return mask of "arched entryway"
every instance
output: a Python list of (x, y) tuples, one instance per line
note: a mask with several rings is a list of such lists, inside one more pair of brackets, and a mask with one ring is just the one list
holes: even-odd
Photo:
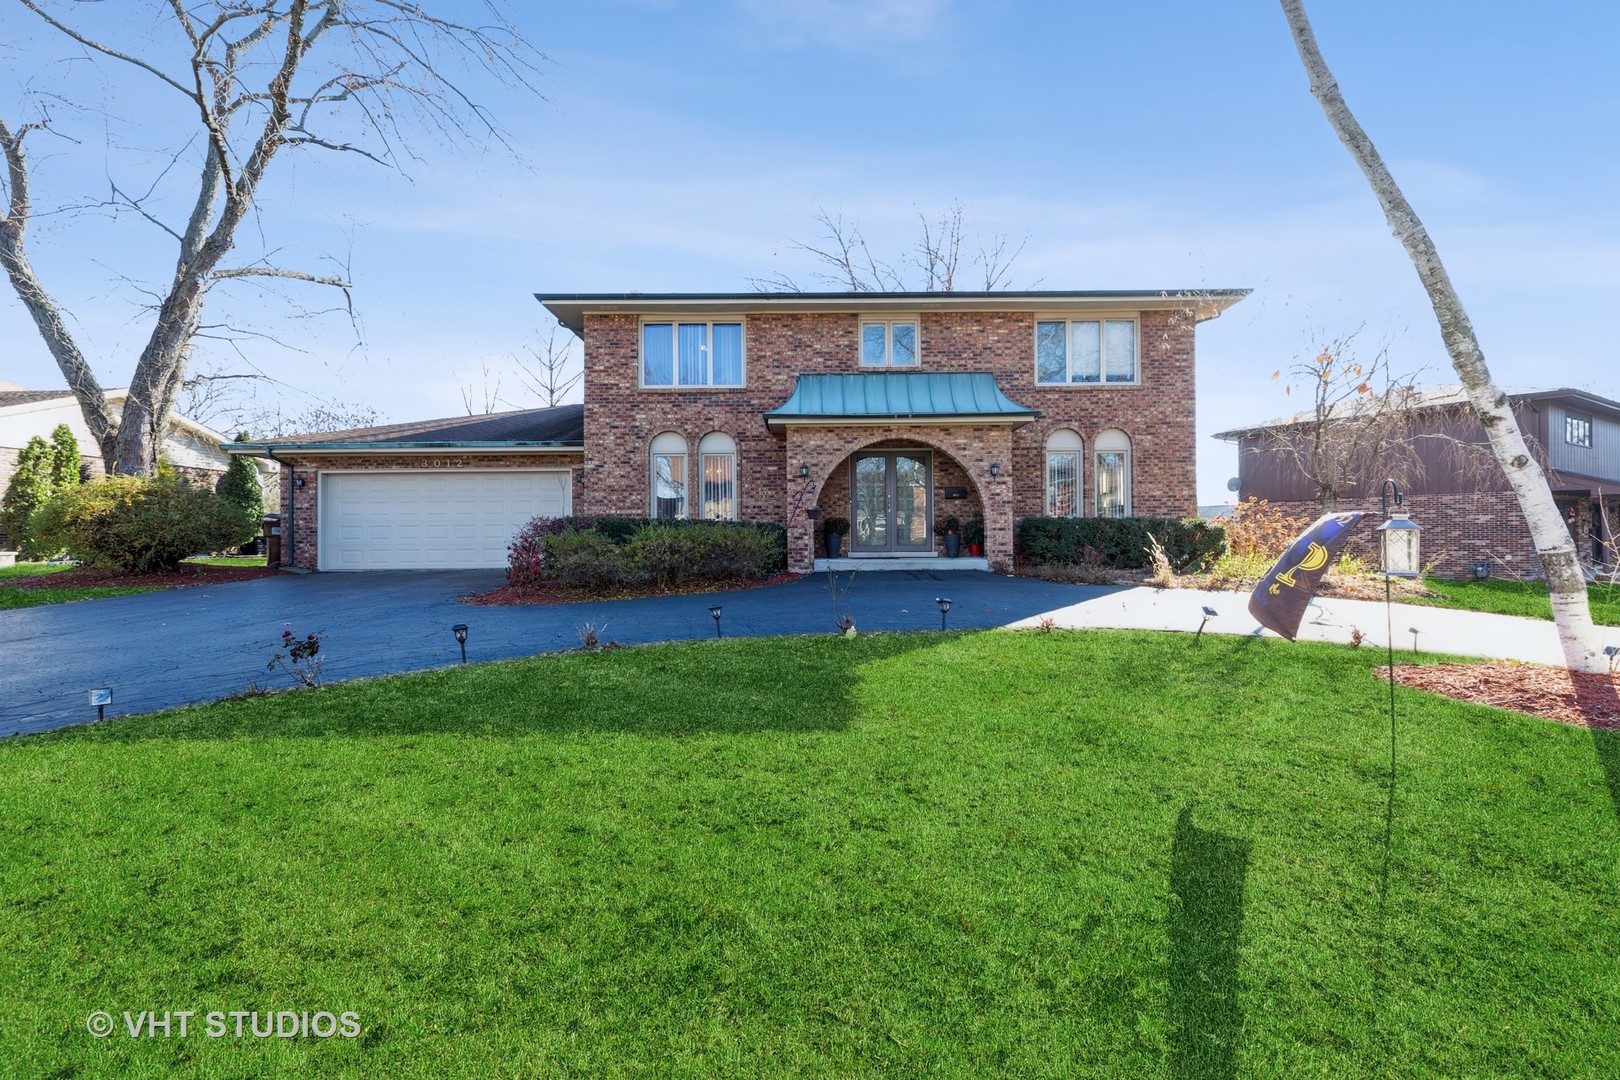
[(943, 556), (946, 548), (945, 538), (935, 530), (938, 524), (954, 518), (959, 530), (985, 515), (980, 483), (965, 465), (945, 449), (922, 440), (890, 437), (853, 447), (831, 464), (816, 496), (815, 555), (821, 558), (826, 552), (826, 521), (846, 521), (849, 528), (840, 545), (841, 555), (876, 559)]

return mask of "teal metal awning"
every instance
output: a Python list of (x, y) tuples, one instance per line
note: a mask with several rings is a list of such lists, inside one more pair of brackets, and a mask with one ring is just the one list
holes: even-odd
[(785, 426), (911, 421), (931, 423), (1021, 425), (1039, 417), (1039, 411), (1021, 406), (1006, 396), (990, 373), (882, 373), (798, 375), (793, 393), (783, 405), (764, 416), (772, 430)]

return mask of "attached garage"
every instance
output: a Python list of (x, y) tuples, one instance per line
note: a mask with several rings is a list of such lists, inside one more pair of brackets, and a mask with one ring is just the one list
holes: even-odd
[(524, 525), (536, 516), (565, 516), (571, 512), (571, 474), (569, 470), (402, 470), (322, 473), (320, 477), (319, 570), (499, 568), (506, 565), (508, 544)]
[(226, 444), (227, 452), (265, 457), (282, 467), (282, 566), (323, 571), (489, 569), (506, 567), (510, 542), (533, 518), (571, 515), (575, 478), (583, 468), (583, 406), (579, 404)]

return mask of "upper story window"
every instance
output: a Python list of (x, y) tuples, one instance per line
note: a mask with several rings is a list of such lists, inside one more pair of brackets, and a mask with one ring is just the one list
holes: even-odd
[(741, 322), (647, 322), (642, 325), (641, 360), (641, 386), (646, 387), (742, 387), (744, 377), (743, 336)]
[(1567, 444), (1578, 447), (1587, 448), (1592, 448), (1592, 422), (1590, 417), (1566, 414), (1565, 419), (1565, 440)]
[(1134, 384), (1139, 382), (1137, 322), (1133, 319), (1093, 319), (1061, 321), (1036, 321), (1036, 383), (1042, 385), (1100, 384)]
[(860, 362), (862, 367), (911, 367), (918, 366), (917, 323), (914, 318), (889, 320), (862, 320), (861, 325), (861, 351)]

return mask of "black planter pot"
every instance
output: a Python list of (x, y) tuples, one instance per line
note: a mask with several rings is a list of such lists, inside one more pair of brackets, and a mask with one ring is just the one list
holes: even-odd
[(960, 546), (960, 538), (959, 534), (953, 533), (947, 533), (945, 537), (945, 549), (946, 557), (955, 559), (959, 556)]
[(836, 533), (827, 533), (825, 537), (826, 549), (828, 558), (838, 558), (841, 550), (841, 535)]

